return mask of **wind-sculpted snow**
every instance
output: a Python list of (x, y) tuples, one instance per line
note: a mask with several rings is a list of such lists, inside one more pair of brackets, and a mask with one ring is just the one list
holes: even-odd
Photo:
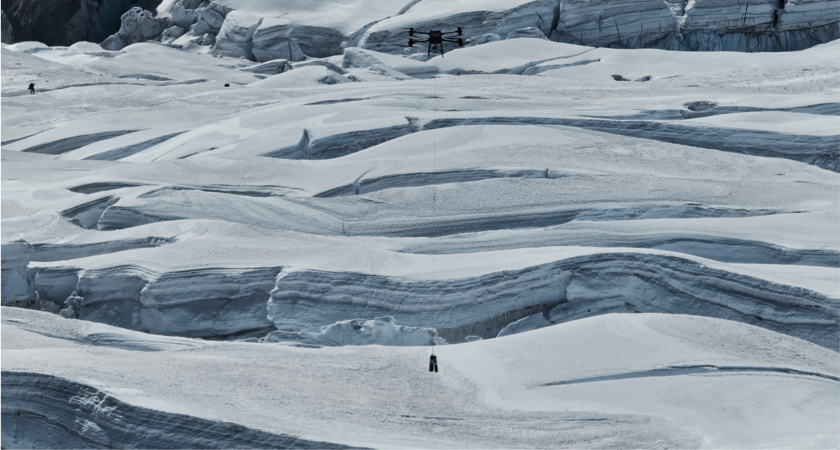
[[(749, 447), (779, 443), (797, 447), (830, 447), (836, 443), (838, 364), (835, 352), (789, 336), (728, 320), (671, 314), (617, 314), (595, 317), (496, 339), (435, 347), (440, 372), (428, 373), (429, 347), (356, 346), (308, 348), (300, 343), (213, 342), (156, 336), (102, 325), (66, 320), (41, 312), (3, 308), (3, 447), (55, 446), (59, 439), (77, 446), (166, 447), (176, 438), (179, 447), (328, 447), (341, 445), (378, 448), (395, 446), (432, 448), (581, 446), (602, 448), (665, 445), (683, 448), (708, 447)], [(348, 321), (364, 327), (372, 323)]]
[(799, 371), (795, 369), (770, 367), (746, 367), (702, 365), (700, 366), (672, 366), (640, 372), (635, 372), (605, 376), (554, 382), (545, 384), (544, 386), (553, 386), (584, 383), (593, 383), (607, 381), (629, 379), (634, 379), (646, 377), (656, 377), (679, 376), (697, 374), (706, 374), (714, 372), (735, 372), (751, 374), (766, 372), (820, 378), (836, 382), (840, 382), (840, 378), (831, 374)]
[[(179, 82), (196, 78), (188, 66), (210, 59), (207, 73), (252, 85), (229, 88), (207, 82), (178, 87), (157, 81), (140, 82), (161, 95), (150, 103), (121, 86), (113, 95), (98, 91), (110, 109), (126, 103), (163, 109), (163, 117), (147, 123), (134, 116), (137, 131), (127, 133), (122, 120), (78, 121), (56, 126), (29, 118), (36, 126), (11, 134), (6, 144), (4, 191), (4, 290), (3, 302), (163, 334), (210, 337), (234, 337), (269, 333), (280, 318), (268, 305), (272, 287), (317, 301), (320, 291), (308, 283), (292, 288), (274, 282), (279, 272), (335, 274), (350, 283), (411, 277), (421, 291), (441, 280), (438, 274), (468, 269), (491, 252), (570, 246), (634, 249), (615, 261), (657, 266), (639, 255), (654, 250), (703, 258), (718, 264), (711, 279), (733, 273), (776, 282), (782, 266), (795, 273), (776, 284), (834, 298), (830, 286), (840, 262), (836, 238), (836, 173), (836, 133), (831, 129), (837, 105), (806, 92), (824, 89), (820, 69), (795, 88), (804, 98), (733, 103), (725, 95), (745, 89), (736, 79), (712, 93), (683, 86), (722, 74), (711, 62), (681, 81), (659, 51), (643, 51), (651, 81), (619, 89), (610, 75), (622, 64), (627, 78), (643, 74), (620, 50), (587, 48), (532, 39), (515, 39), (462, 49), (427, 63), (364, 50), (347, 51), (340, 68), (336, 59), (283, 64), (283, 73), (258, 81), (260, 72), (242, 72), (248, 64), (189, 55), (188, 62), (141, 72)], [(639, 299), (657, 290), (645, 283), (627, 304), (613, 300), (616, 286), (605, 280), (584, 303), (567, 302), (551, 316), (566, 294), (523, 304), (498, 301), (476, 316), (435, 313), (461, 296), (454, 286), (447, 300), (415, 318), (390, 308), (344, 309), (297, 325), (316, 335), (321, 326), (392, 315), (400, 326), (435, 329), (445, 338), (456, 342), (470, 335), (490, 337), (576, 317), (618, 311), (648, 310), (716, 315), (720, 307), (707, 302), (716, 285), (708, 280), (681, 291), (665, 282), (668, 301), (651, 307)], [(41, 48), (15, 62), (43, 60), (75, 70), (81, 66), (126, 78), (155, 55), (172, 55), (173, 49), (139, 44), (115, 53)], [(276, 88), (305, 79), (309, 69), (345, 78), (341, 90), (293, 84), (289, 91)], [(549, 263), (541, 258), (513, 268), (503, 264), (465, 276), (467, 280)], [(800, 54), (815, 67), (830, 67), (830, 45)], [(781, 321), (750, 311), (755, 305), (725, 315), (749, 323)], [(361, 260), (364, 271), (338, 249), (348, 246), (374, 249)], [(734, 71), (771, 61), (766, 55), (739, 55)], [(797, 58), (769, 67), (783, 74), (802, 73)], [(810, 339), (825, 344), (836, 323), (831, 319)], [(186, 108), (196, 113), (195, 127), (174, 124)], [(453, 262), (429, 271), (429, 257), (451, 255)], [(508, 293), (531, 290), (528, 277), (511, 282)], [(768, 328), (804, 337), (811, 331), (771, 324)], [(351, 82), (349, 76), (392, 76), (388, 81)], [(208, 111), (207, 100), (232, 106), (230, 111)], [(12, 173), (31, 174), (39, 182), (37, 190)], [(579, 95), (590, 96), (611, 106), (595, 109)], [(422, 79), (436, 73), (493, 73)], [(697, 311), (681, 297), (707, 299)], [(574, 81), (575, 73), (594, 73), (592, 81)], [(671, 97), (645, 100), (660, 88)], [(737, 264), (762, 265), (757, 274)], [(378, 296), (412, 297), (383, 290)], [(757, 299), (761, 289), (747, 283)], [(679, 64), (698, 64), (682, 56)], [(557, 79), (570, 85), (558, 91)]]
[(66, 138), (55, 141), (26, 148), (21, 151), (52, 155), (56, 155), (72, 151), (98, 141), (120, 136), (130, 133), (137, 130), (120, 130), (122, 131), (104, 132)]
[(452, 183), (460, 183), (498, 178), (558, 178), (566, 175), (550, 173), (548, 169), (542, 170), (535, 169), (533, 170), (524, 169), (520, 170), (470, 170), (446, 172), (442, 171), (431, 173), (418, 173), (391, 175), (367, 179), (361, 177), (351, 185), (345, 185), (317, 194), (316, 197), (329, 197), (355, 195), (389, 189)]
[(692, 236), (685, 233), (669, 233), (660, 235), (656, 233), (646, 233), (642, 235), (625, 234), (602, 229), (582, 229), (577, 225), (564, 228), (558, 227), (541, 232), (541, 242), (531, 244), (528, 231), (510, 230), (500, 233), (475, 236), (468, 241), (457, 235), (436, 238), (433, 243), (423, 241), (407, 242), (400, 250), (408, 253), (443, 254), (468, 253), (526, 247), (530, 245), (588, 245), (594, 242), (606, 247), (625, 247), (657, 249), (692, 255), (722, 262), (756, 264), (780, 264), (829, 267), (834, 268), (840, 267), (840, 252), (833, 250), (806, 250), (787, 248), (758, 241), (721, 238), (700, 235)]
[[(428, 0), (391, 3), (360, 0), (291, 3), (282, 18), (273, 1), (172, 1), (153, 19), (166, 25), (161, 43), (137, 43), (113, 52), (87, 42), (64, 48), (21, 42), (2, 48), (2, 240), (3, 370), (59, 378), (119, 399), (129, 415), (174, 423), (165, 434), (203, 447), (240, 445), (204, 430), (226, 421), (243, 425), (250, 447), (267, 435), (361, 447), (485, 448), (570, 447), (836, 447), (840, 264), (837, 42), (788, 53), (677, 52), (589, 47), (551, 41), (574, 21), (603, 8), (601, 37), (621, 32), (620, 46), (633, 44), (640, 22), (646, 43), (685, 45), (709, 27), (730, 41), (767, 25), (782, 4), (731, 5), (706, 0), (683, 4), (574, 2), (495, 0), (481, 3)], [(62, 438), (87, 445), (143, 447), (145, 423), (118, 432), (107, 422), (65, 398), (43, 416), (66, 428), (44, 427), (3, 414), (4, 447)], [(477, 36), (464, 24), (466, 46), (430, 58), (389, 45), (406, 39), (402, 26), (458, 27), (450, 18), (480, 21), (486, 32)], [(788, 3), (769, 34), (788, 39), (780, 23), (812, 17), (814, 40), (824, 38), (814, 12), (829, 2)], [(440, 372), (427, 372), (431, 344), (439, 358)], [(44, 398), (31, 389), (14, 398)], [(581, 23), (586, 35), (599, 21)]]
[(679, 144), (754, 155), (787, 158), (800, 161), (837, 172), (840, 171), (840, 153), (837, 136), (805, 136), (764, 131), (717, 129), (710, 127), (698, 128), (648, 121), (608, 121), (604, 120), (535, 118), (523, 117), (489, 117), (475, 119), (469, 118), (437, 119), (426, 124), (425, 129), (478, 124), (520, 124), (563, 125), (644, 138)]
[(212, 421), (180, 414), (173, 414), (131, 405), (93, 387), (59, 377), (39, 373), (4, 371), (2, 375), (4, 398), (2, 410), (4, 447), (27, 448), (247, 448), (349, 448), (343, 445), (300, 439), (292, 436), (273, 434), (231, 422)]

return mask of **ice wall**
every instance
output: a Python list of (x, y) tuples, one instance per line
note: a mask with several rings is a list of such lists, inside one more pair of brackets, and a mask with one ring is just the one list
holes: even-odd
[(631, 2), (560, 0), (557, 25), (551, 36), (553, 40), (599, 47), (623, 47), (632, 48), (647, 47), (676, 50), (717, 51), (783, 51), (803, 49), (838, 38), (838, 23), (840, 19), (840, 2), (816, 0), (789, 1), (781, 0), (758, 0), (739, 2), (724, 0), (681, 0), (665, 2), (654, 0), (641, 0)]
[[(261, 62), (273, 59), (301, 60), (303, 55), (320, 58), (340, 54), (346, 47), (359, 47), (389, 53), (402, 53), (407, 40), (406, 28), (431, 29), (454, 29), (462, 26), (467, 44), (493, 39), (540, 35), (555, 41), (599, 47), (642, 48), (701, 51), (740, 51), (744, 52), (801, 50), (840, 37), (840, 0), (748, 0), (740, 3), (727, 0), (638, 0), (623, 2), (608, 0), (500, 0), (492, 2), (473, 1), (456, 3), (439, 0), (411, 1), (398, 11), (396, 7), (385, 9), (371, 0), (357, 0), (343, 13), (303, 14), (299, 11), (282, 11), (276, 6), (259, 2), (247, 7), (235, 2), (199, 2), (191, 0), (178, 0), (162, 5), (159, 19), (161, 30), (143, 40), (153, 39), (182, 49), (224, 56), (242, 57)], [(119, 36), (145, 34), (150, 28), (149, 24), (126, 23), (125, 18)], [(113, 50), (120, 48), (111, 37), (104, 45)], [(335, 19), (335, 14), (344, 14), (342, 22)]]
[(272, 323), (266, 319), (266, 302), (276, 274), (281, 268), (247, 269), (230, 269), (202, 268), (178, 271), (159, 271), (152, 268), (125, 265), (102, 270), (82, 270), (71, 267), (43, 267), (30, 269), (29, 276), (39, 299), (39, 307), (44, 310), (59, 311), (62, 316), (98, 322), (156, 334), (209, 338), (227, 338), (254, 333), (264, 335), (273, 329)]
[(449, 341), (463, 341), (469, 334), (486, 338), (607, 313), (648, 312), (677, 313), (723, 318), (751, 324), (804, 339), (837, 350), (836, 336), (840, 328), (840, 312), (833, 301), (818, 293), (712, 269), (684, 259), (654, 255), (615, 253), (582, 256), (514, 271), (499, 272), (470, 278), (446, 280), (413, 280), (357, 273), (304, 270), (284, 271), (278, 277), (268, 305), (268, 316), (280, 330), (306, 330), (317, 332), (322, 327), (349, 317), (393, 316), (399, 323), (414, 327), (434, 326), (441, 337)]

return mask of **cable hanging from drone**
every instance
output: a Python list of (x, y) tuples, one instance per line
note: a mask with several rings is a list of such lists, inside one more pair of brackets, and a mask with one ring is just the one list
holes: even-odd
[[(428, 43), (428, 47), (427, 56), (430, 57), (432, 52), (440, 52), (441, 56), (445, 54), (444, 47), (445, 42), (456, 44), (459, 47), (463, 47), (464, 43), (462, 38), (448, 37), (452, 35), (462, 36), (462, 28), (458, 27), (455, 31), (444, 31), (440, 30), (420, 31), (413, 28), (407, 28), (409, 33), (409, 37), (408, 45), (398, 45), (404, 47), (412, 47), (416, 44)], [(414, 39), (415, 35), (425, 35), (426, 39)]]

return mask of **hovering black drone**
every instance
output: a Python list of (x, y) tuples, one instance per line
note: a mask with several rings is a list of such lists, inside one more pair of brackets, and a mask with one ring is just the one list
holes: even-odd
[[(427, 55), (430, 56), (433, 51), (438, 52), (443, 56), (444, 54), (444, 42), (455, 43), (459, 48), (464, 45), (462, 38), (448, 37), (446, 35), (453, 35), (462, 36), (462, 28), (458, 27), (455, 31), (450, 31), (432, 30), (427, 32), (423, 31), (418, 31), (413, 28), (407, 28), (410, 36), (407, 47), (412, 47), (416, 44), (421, 43), (428, 43), (428, 50)], [(428, 38), (420, 40), (412, 38), (416, 35), (415, 34), (425, 35)]]

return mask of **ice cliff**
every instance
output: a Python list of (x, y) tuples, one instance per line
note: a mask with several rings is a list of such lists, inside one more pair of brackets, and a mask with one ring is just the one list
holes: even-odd
[(488, 338), (602, 314), (631, 312), (683, 313), (722, 318), (752, 324), (804, 339), (837, 350), (836, 336), (840, 328), (840, 314), (831, 299), (816, 293), (722, 272), (679, 258), (656, 255), (605, 253), (577, 257), (514, 271), (508, 271), (461, 279), (419, 281), (354, 273), (334, 273), (319, 271), (289, 271), (280, 274), (268, 305), (268, 316), (280, 330), (313, 330), (345, 317), (368, 317), (390, 314), (399, 322), (411, 326), (435, 325), (443, 339), (461, 341), (470, 335)]
[[(77, 5), (27, 0), (15, 0), (3, 7), (4, 42), (35, 40), (54, 45), (67, 45), (81, 40), (102, 41), (105, 48), (115, 51), (133, 43), (152, 40), (190, 51), (245, 58), (261, 62), (275, 59), (302, 60), (304, 56), (321, 57), (340, 54), (345, 47), (359, 47), (399, 54), (406, 39), (405, 27), (453, 29), (460, 26), (465, 30), (468, 45), (506, 38), (542, 36), (553, 41), (601, 47), (656, 48), (673, 50), (758, 52), (799, 50), (840, 37), (840, 2), (836, 0), (750, 0), (742, 2), (727, 0), (636, 0), (628, 3), (605, 0), (512, 0), (453, 2), (443, 0), (405, 0), (391, 4), (369, 0), (353, 0), (336, 9), (328, 2), (285, 5), (281, 7), (265, 0), (244, 3), (231, 0), (167, 0), (155, 10), (159, 0), (105, 2), (83, 1)], [(119, 27), (119, 31), (104, 38)]]
[[(203, 47), (217, 55), (244, 57), (257, 61), (279, 58), (298, 60), (301, 54), (318, 57), (340, 54), (344, 47), (360, 47), (390, 53), (402, 52), (395, 44), (405, 44), (406, 36), (405, 27), (453, 29), (460, 26), (465, 30), (469, 42), (539, 35), (554, 41), (601, 47), (644, 48), (707, 51), (783, 51), (804, 49), (839, 37), (840, 3), (836, 0), (759, 0), (734, 3), (728, 0), (639, 0), (631, 2), (618, 2), (605, 0), (502, 0), (491, 2), (461, 2), (457, 4), (443, 0), (404, 1), (389, 8), (371, 7), (374, 2), (359, 0), (352, 2), (347, 12), (319, 15), (283, 10), (257, 1), (247, 6), (231, 1), (201, 2), (179, 0), (161, 5), (160, 15), (170, 26), (161, 38), (163, 42), (183, 48), (199, 49)], [(370, 9), (363, 14), (359, 12), (360, 7)]]

